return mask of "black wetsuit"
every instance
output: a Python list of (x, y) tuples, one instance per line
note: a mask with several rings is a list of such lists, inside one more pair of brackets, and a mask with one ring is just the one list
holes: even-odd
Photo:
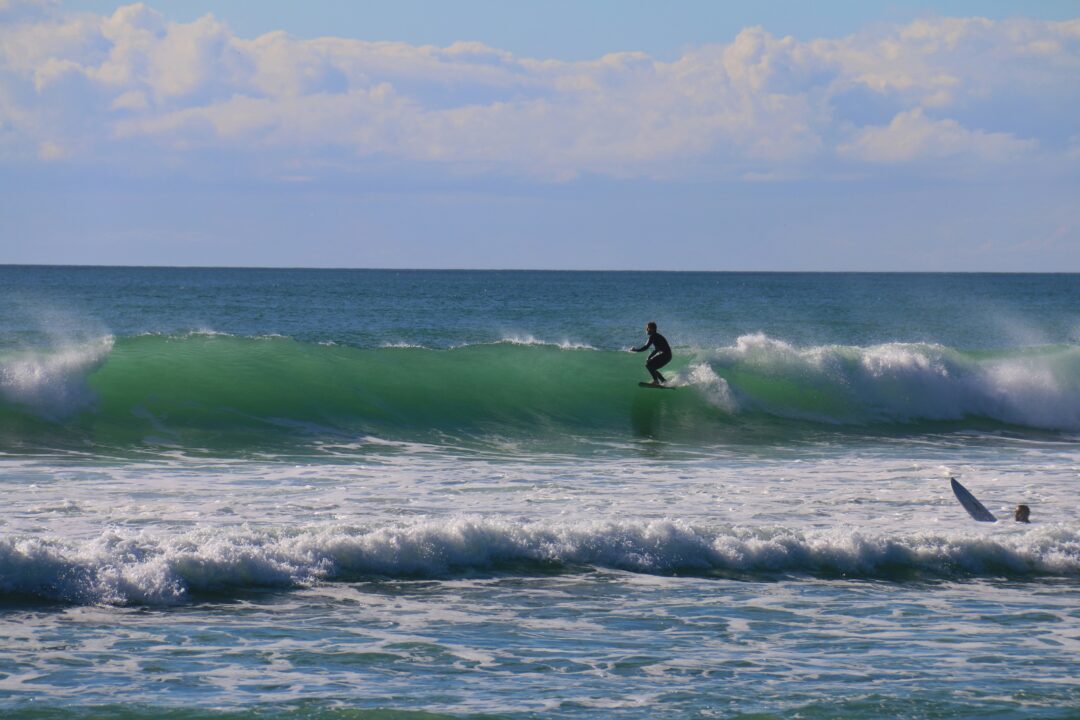
[(666, 381), (664, 377), (658, 370), (669, 363), (672, 359), (672, 351), (665, 337), (655, 332), (649, 334), (649, 341), (640, 348), (631, 348), (635, 352), (641, 352), (652, 346), (653, 350), (646, 362), (646, 367), (656, 383), (662, 383)]

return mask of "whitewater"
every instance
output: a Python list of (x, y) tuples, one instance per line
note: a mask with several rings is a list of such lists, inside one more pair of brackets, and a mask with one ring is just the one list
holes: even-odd
[[(449, 272), (0, 267), (0, 608), (0, 714), (6, 717), (337, 718), (1073, 717), (1080, 709), (1080, 532), (1076, 503), (1080, 460), (1080, 277), (1069, 275), (905, 275)], [(629, 352), (653, 319), (673, 344), (672, 393), (641, 391), (643, 356)], [(974, 523), (951, 495), (949, 477), (959, 478), (1000, 520)], [(1012, 508), (1030, 505), (1033, 524), (1012, 523)]]

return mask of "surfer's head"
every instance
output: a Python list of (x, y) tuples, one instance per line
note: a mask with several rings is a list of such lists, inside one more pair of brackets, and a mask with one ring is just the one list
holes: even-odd
[(1030, 509), (1028, 505), (1021, 504), (1015, 508), (1014, 517), (1015, 521), (1023, 523), (1029, 523)]
[(657, 325), (655, 321), (649, 321), (646, 326), (646, 330), (648, 334), (654, 334), (657, 330)]

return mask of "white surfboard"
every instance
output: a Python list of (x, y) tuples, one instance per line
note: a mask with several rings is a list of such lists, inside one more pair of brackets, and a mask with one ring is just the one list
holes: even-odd
[(951, 486), (954, 493), (960, 503), (971, 516), (974, 520), (982, 522), (996, 522), (997, 518), (984, 506), (961, 484), (954, 478), (950, 478)]

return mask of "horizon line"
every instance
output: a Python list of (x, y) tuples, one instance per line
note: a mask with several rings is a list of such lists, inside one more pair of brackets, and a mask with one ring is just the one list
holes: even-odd
[(0, 268), (129, 269), (216, 270), (246, 270), (261, 271), (270, 270), (327, 271), (422, 272), (524, 272), (563, 273), (639, 273), (764, 274), (915, 274), (934, 275), (954, 274), (977, 275), (1080, 275), (1080, 270), (1060, 271), (947, 270), (810, 270), (742, 269), (693, 270), (689, 269), (653, 269), (543, 268), (422, 267), (296, 266), (272, 265), (173, 265), (62, 263), (0, 263)]

